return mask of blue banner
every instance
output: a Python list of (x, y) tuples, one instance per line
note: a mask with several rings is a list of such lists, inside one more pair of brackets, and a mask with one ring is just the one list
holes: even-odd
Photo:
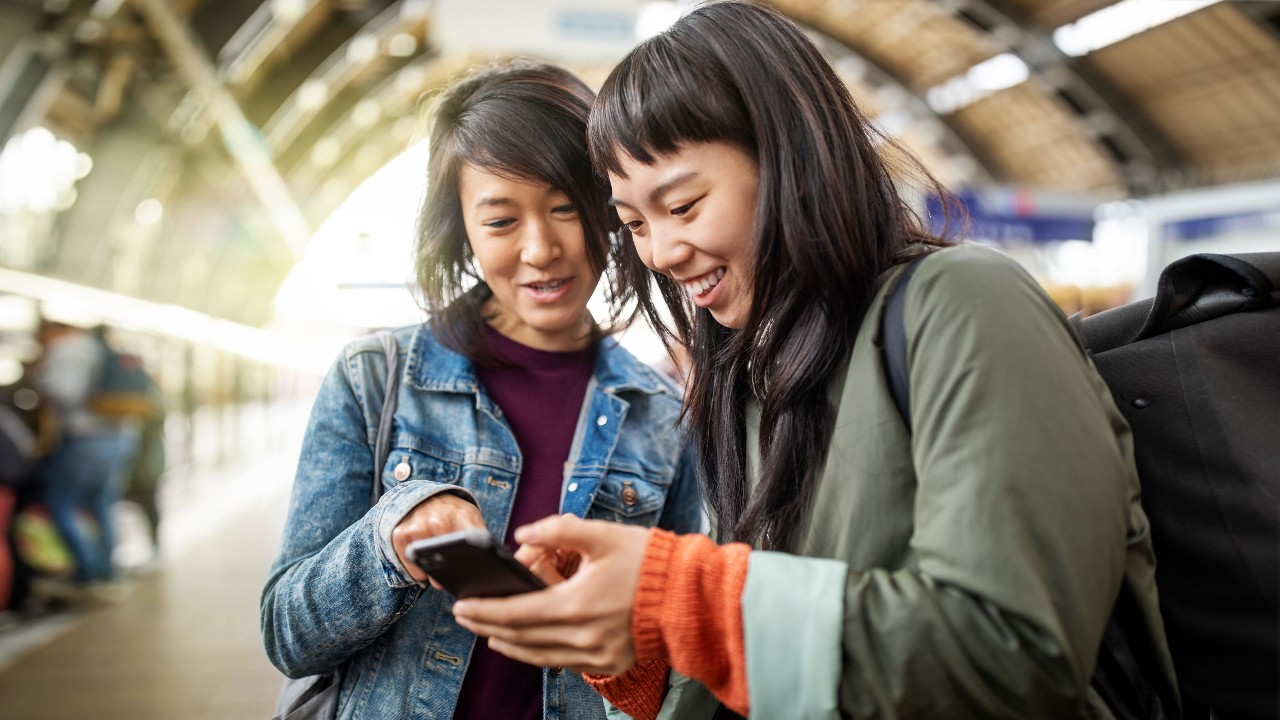
[[(1035, 243), (1074, 240), (1091, 241), (1094, 227), (1094, 212), (1100, 201), (1095, 197), (1059, 195), (1021, 188), (993, 187), (989, 188), (966, 188), (955, 193), (968, 216), (952, 218), (953, 230), (961, 233), (965, 238), (1000, 243)], [(943, 230), (942, 205), (936, 196), (930, 195), (925, 199), (930, 229), (937, 234)]]

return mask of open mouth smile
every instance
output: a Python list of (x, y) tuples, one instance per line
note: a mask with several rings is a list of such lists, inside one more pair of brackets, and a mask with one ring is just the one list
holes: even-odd
[(723, 266), (714, 270), (689, 280), (681, 281), (682, 286), (684, 287), (691, 297), (695, 299), (709, 295), (718, 285), (721, 280), (724, 277), (726, 270)]

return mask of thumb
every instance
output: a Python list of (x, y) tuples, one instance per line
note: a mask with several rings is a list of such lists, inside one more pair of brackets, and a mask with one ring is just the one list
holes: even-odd
[(551, 549), (565, 549), (577, 551), (585, 555), (591, 555), (598, 545), (599, 537), (597, 522), (583, 520), (574, 515), (564, 515), (548, 517), (517, 529), (515, 533), (515, 540), (521, 543)]

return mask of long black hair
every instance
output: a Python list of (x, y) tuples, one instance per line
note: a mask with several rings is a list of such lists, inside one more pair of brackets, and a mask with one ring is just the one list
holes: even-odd
[[(697, 445), (710, 508), (723, 538), (795, 550), (832, 435), (835, 417), (828, 384), (850, 355), (857, 329), (882, 271), (944, 242), (929, 234), (897, 188), (888, 158), (911, 158), (869, 123), (826, 58), (795, 24), (771, 9), (738, 1), (704, 5), (631, 51), (604, 82), (589, 122), (589, 146), (598, 169), (621, 176), (624, 155), (647, 165), (687, 144), (715, 141), (731, 142), (759, 163), (753, 301), (746, 323), (739, 332), (718, 325), (706, 310), (693, 309), (683, 290), (670, 278), (646, 271), (633, 254), (622, 273), (664, 341), (687, 344), (693, 363), (684, 407)], [(745, 467), (745, 404), (753, 394), (761, 403), (759, 482), (748, 497)], [(671, 313), (674, 330), (663, 321), (649, 289), (652, 276)], [(943, 192), (918, 163), (914, 174)]]
[[(446, 87), (429, 105), (429, 151), (427, 187), (417, 220), (415, 266), (418, 284), (438, 337), (446, 345), (480, 363), (492, 360), (484, 349), (481, 330), (486, 319), (480, 308), (492, 293), (481, 280), (467, 237), (459, 195), (459, 174), (465, 163), (505, 177), (548, 185), (565, 193), (579, 214), (592, 271), (601, 272), (610, 266), (611, 244), (607, 185), (592, 169), (586, 145), (586, 120), (595, 95), (585, 83), (564, 68), (525, 60), (506, 60), (470, 71)], [(631, 291), (609, 282), (605, 291), (611, 314), (605, 333), (626, 324), (622, 315)]]

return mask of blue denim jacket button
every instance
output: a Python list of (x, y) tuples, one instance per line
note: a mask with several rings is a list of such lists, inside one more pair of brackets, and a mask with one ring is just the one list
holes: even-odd
[(394, 468), (393, 475), (397, 481), (404, 481), (411, 475), (411, 467), (407, 463), (402, 461)]
[(599, 426), (603, 426), (607, 424), (608, 418), (604, 415), (600, 415), (595, 422)]

